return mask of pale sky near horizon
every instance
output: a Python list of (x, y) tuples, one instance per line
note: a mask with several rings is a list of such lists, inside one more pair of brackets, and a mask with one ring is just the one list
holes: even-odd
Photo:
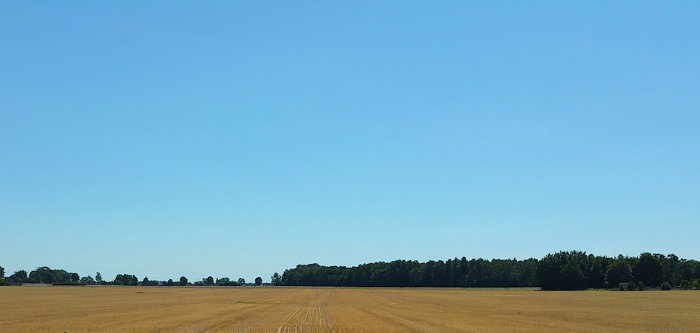
[(208, 276), (269, 280), (270, 275), (301, 263), (349, 265), (398, 259), (499, 258), (539, 258), (550, 252), (575, 249), (603, 255), (636, 255), (645, 250), (700, 260), (700, 2), (694, 1), (481, 1), (329, 1), (172, 2), (0, 1), (0, 264), (8, 272), (45, 266), (93, 275), (99, 270), (107, 280), (122, 272), (162, 280), (186, 275), (192, 281)]

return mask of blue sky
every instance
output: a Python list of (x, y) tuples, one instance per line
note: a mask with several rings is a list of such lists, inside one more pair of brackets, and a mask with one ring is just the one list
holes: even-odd
[(700, 259), (700, 34), (700, 5), (697, 1), (467, 2), (354, 1), (350, 2), (52, 2), (4, 1), (0, 3), (0, 230), (0, 264), (9, 272), (46, 265), (111, 279), (119, 272), (153, 279), (219, 277), (265, 277), (301, 263), (352, 265), (378, 260), (416, 259), (540, 257), (549, 252), (574, 249), (607, 255), (659, 252)]

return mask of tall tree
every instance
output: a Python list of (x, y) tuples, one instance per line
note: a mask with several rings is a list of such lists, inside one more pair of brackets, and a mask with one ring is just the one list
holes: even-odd
[(620, 283), (627, 282), (631, 281), (631, 269), (629, 265), (625, 259), (619, 259), (613, 261), (609, 266), (608, 270), (606, 274), (606, 280), (608, 288), (616, 288)]
[(255, 280), (255, 286), (261, 286), (263, 281), (261, 277), (256, 277)]
[(275, 286), (278, 286), (282, 285), (282, 279), (279, 273), (275, 272), (271, 277), (271, 284)]
[(102, 276), (100, 272), (96, 272), (95, 281), (98, 284), (103, 284), (103, 280)]
[(660, 286), (663, 279), (663, 267), (660, 259), (647, 252), (641, 254), (639, 258), (634, 261), (633, 271), (634, 279), (639, 282), (639, 281), (643, 282), (645, 286)]
[(179, 280), (180, 282), (180, 286), (186, 286), (188, 284), (188, 280), (185, 276), (181, 276)]

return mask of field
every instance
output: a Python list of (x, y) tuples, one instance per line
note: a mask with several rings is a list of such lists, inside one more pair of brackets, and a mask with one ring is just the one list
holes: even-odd
[(530, 290), (422, 289), (310, 288), (258, 288), (250, 287), (228, 288), (88, 287), (0, 287), (0, 332), (242, 332), (547, 332), (688, 332), (700, 330), (700, 291), (669, 291), (619, 292), (605, 291), (545, 292)]

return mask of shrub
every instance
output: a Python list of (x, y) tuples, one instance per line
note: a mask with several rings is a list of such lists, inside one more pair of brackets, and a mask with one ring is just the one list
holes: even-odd
[(629, 291), (633, 291), (637, 290), (637, 288), (636, 284), (632, 281), (631, 280), (628, 284), (627, 290)]
[(680, 289), (687, 290), (689, 290), (691, 287), (690, 281), (686, 280), (681, 280), (680, 285)]
[(672, 289), (671, 284), (667, 281), (663, 281), (665, 282), (662, 282), (661, 286), (661, 290), (670, 290)]
[(643, 282), (641, 281), (639, 281), (637, 285), (637, 290), (641, 291), (645, 290), (645, 286)]
[(699, 290), (700, 290), (700, 278), (694, 280), (693, 285), (694, 289)]

